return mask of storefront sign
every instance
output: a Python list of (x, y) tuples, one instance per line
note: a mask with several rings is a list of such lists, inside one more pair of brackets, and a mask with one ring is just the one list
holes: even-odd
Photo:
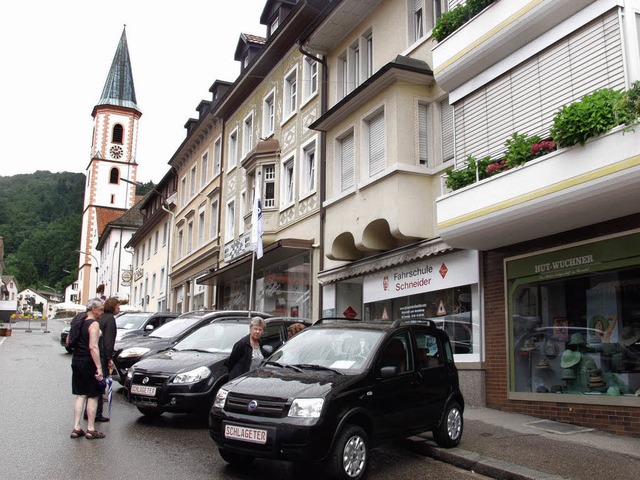
[(479, 275), (478, 251), (461, 251), (445, 255), (430, 257), (423, 260), (392, 269), (365, 276), (363, 282), (363, 301), (366, 303), (444, 289), (458, 286), (478, 283)]

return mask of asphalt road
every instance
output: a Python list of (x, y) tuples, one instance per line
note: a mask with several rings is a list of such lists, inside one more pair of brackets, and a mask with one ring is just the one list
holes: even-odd
[[(197, 416), (165, 414), (155, 419), (146, 419), (131, 405), (125, 402), (117, 383), (112, 406), (112, 422), (97, 424), (107, 437), (99, 440), (69, 439), (73, 424), (73, 396), (71, 392), (71, 357), (58, 342), (64, 323), (53, 319), (48, 324), (49, 333), (44, 333), (39, 323), (32, 325), (32, 332), (15, 328), (11, 337), (0, 337), (0, 478), (4, 480), (20, 480), (90, 478), (95, 480), (179, 478), (198, 479), (303, 479), (308, 480), (326, 478), (316, 470), (308, 471), (289, 463), (258, 460), (248, 467), (240, 469), (229, 466), (220, 458), (208, 432), (206, 419)], [(420, 455), (408, 442), (372, 450), (368, 479), (472, 479), (487, 478)]]

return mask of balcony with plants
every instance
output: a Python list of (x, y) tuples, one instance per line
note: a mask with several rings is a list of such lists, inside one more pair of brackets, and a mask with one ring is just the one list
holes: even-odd
[(560, 109), (554, 118), (549, 139), (515, 133), (506, 142), (506, 152), (500, 159), (468, 157), (465, 167), (446, 171), (445, 184), (450, 191), (436, 200), (438, 230), (444, 241), (453, 247), (488, 250), (640, 212), (640, 129), (637, 124), (640, 113), (640, 82), (636, 82), (628, 91), (602, 89)]
[(442, 15), (433, 29), (433, 37), (438, 43), (433, 49), (433, 70), (436, 81), (442, 88), (450, 92), (517, 51), (597, 0), (573, 0), (569, 1), (547, 0), (532, 1), (518, 0), (469, 0)]

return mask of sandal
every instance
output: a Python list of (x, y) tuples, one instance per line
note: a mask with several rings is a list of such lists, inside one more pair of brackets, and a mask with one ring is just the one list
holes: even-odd
[(84, 436), (86, 434), (84, 430), (80, 429), (74, 429), (70, 435), (70, 438), (78, 438)]
[(88, 430), (85, 434), (86, 438), (89, 439), (96, 439), (105, 438), (105, 434), (99, 431), (95, 430)]

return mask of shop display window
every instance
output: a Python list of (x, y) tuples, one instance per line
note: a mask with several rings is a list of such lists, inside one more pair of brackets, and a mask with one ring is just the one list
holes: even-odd
[[(529, 281), (524, 277), (510, 279), (508, 297), (510, 322), (511, 366), (511, 391), (520, 392), (591, 395), (632, 396), (640, 392), (640, 266), (629, 266), (605, 270), (607, 261), (598, 262), (594, 255), (565, 255), (573, 269), (546, 276), (531, 276)], [(538, 270), (554, 263), (537, 261)], [(581, 261), (589, 265), (583, 267)], [(574, 275), (583, 271), (588, 273)]]
[(365, 304), (364, 319), (369, 320), (373, 319), (394, 320), (400, 318), (427, 318), (431, 319), (448, 334), (455, 354), (474, 354), (473, 322), (478, 320), (473, 318), (472, 299), (472, 285), (458, 287), (422, 293)]

